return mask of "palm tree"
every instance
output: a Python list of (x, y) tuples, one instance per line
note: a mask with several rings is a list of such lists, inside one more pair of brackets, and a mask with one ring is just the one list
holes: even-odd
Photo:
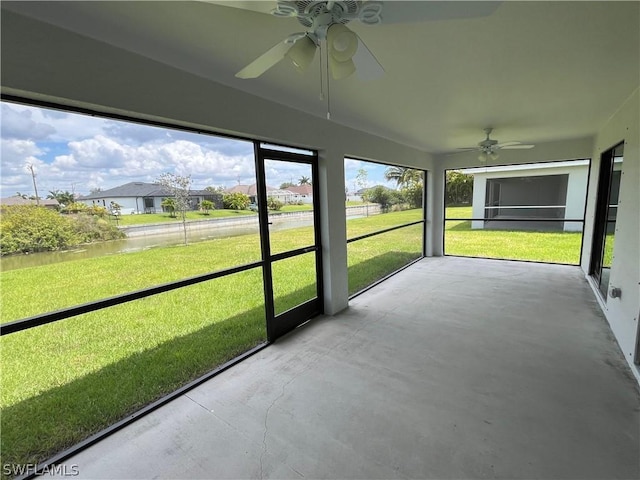
[(395, 181), (397, 186), (408, 186), (420, 183), (422, 180), (422, 172), (411, 168), (405, 167), (392, 166), (387, 168), (384, 174), (387, 181)]
[(161, 205), (165, 211), (169, 212), (170, 216), (171, 217), (175, 218), (176, 216), (175, 212), (176, 208), (176, 203), (174, 198), (169, 197), (162, 200)]
[(47, 195), (47, 199), (53, 199), (57, 200), (60, 205), (65, 206), (72, 205), (75, 201), (75, 196), (73, 193), (66, 191), (63, 192), (59, 190), (49, 191), (49, 195)]
[(311, 185), (311, 182), (309, 177), (302, 175), (298, 182), (300, 186), (301, 185)]
[(214, 209), (214, 204), (212, 201), (208, 200), (202, 200), (200, 204), (201, 209), (203, 210), (205, 215), (210, 215), (209, 211)]

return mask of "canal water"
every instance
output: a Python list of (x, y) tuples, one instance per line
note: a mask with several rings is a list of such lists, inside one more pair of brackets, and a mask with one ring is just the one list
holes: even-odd
[[(182, 244), (184, 240), (182, 229), (177, 232), (160, 234), (136, 236), (123, 239), (83, 245), (71, 250), (14, 255), (0, 258), (0, 271), (6, 271), (75, 260), (129, 252), (139, 251), (148, 249)], [(214, 239), (253, 234), (257, 235), (259, 231), (257, 223), (231, 226), (221, 226), (211, 221), (211, 226), (207, 228), (190, 229), (187, 223), (187, 237), (188, 243), (195, 243)], [(269, 227), (271, 232), (312, 225), (313, 221), (311, 216), (307, 217), (275, 222)]]

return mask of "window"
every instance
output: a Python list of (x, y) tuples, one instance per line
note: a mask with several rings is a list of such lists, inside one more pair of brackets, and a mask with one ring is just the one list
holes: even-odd
[(420, 170), (386, 164), (368, 162), (352, 159), (345, 159), (345, 165), (347, 225), (347, 251), (349, 294), (355, 295), (424, 256), (424, 246), (425, 214), (423, 204), (426, 172)]
[(580, 259), (586, 195), (590, 164), (589, 159), (557, 162), (543, 162), (532, 164), (497, 166), (446, 171), (444, 238), (445, 255), (453, 255), (570, 264), (578, 264)]

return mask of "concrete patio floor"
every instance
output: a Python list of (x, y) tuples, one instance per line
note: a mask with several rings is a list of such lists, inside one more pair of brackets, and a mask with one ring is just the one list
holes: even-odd
[(447, 257), (425, 259), (353, 300), (348, 310), (336, 316), (316, 319), (259, 353), (64, 462), (78, 467), (79, 478), (375, 478), (475, 479), (484, 478), (599, 479), (640, 478), (640, 396), (638, 387), (611, 333), (581, 270), (577, 267)]

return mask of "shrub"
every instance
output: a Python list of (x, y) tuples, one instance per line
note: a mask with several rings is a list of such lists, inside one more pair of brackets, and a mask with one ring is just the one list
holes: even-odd
[(367, 200), (373, 203), (379, 204), (383, 212), (387, 212), (392, 203), (392, 195), (390, 190), (383, 186), (379, 185), (369, 189), (367, 192)]
[(61, 213), (69, 214), (73, 214), (86, 211), (90, 208), (95, 208), (93, 207), (89, 207), (85, 204), (81, 202), (73, 202), (75, 203), (70, 203), (70, 204), (61, 209)]
[(0, 222), (0, 251), (2, 255), (21, 252), (33, 252), (59, 249), (80, 243), (69, 219), (61, 216), (58, 212), (34, 205), (17, 205), (2, 207), (2, 218)]
[(270, 210), (279, 211), (284, 205), (284, 203), (276, 198), (272, 197), (268, 197), (267, 202), (267, 208)]
[(125, 234), (118, 229), (101, 216), (85, 214), (79, 214), (70, 218), (74, 229), (79, 239), (79, 243), (90, 243), (98, 241), (104, 241), (125, 238)]
[(119, 238), (125, 236), (118, 229), (99, 216), (84, 214), (71, 216), (61, 215), (57, 212), (46, 208), (32, 205), (3, 206), (0, 224), (0, 254), (4, 255), (8, 254), (58, 250), (75, 246), (82, 243)]
[(215, 209), (214, 204), (212, 201), (208, 200), (202, 200), (200, 207), (203, 211), (205, 215), (209, 215), (209, 211)]
[(225, 209), (238, 210), (245, 210), (249, 207), (250, 201), (249, 196), (242, 193), (237, 192), (223, 195), (223, 204)]

